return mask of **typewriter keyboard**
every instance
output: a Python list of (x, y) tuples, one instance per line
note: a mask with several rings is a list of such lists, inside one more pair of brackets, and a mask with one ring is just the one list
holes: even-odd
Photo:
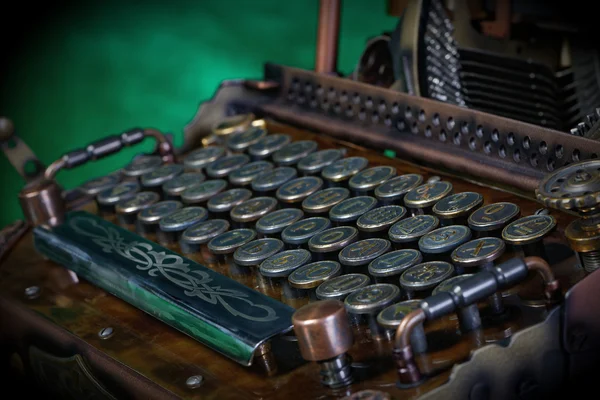
[[(552, 261), (551, 270), (560, 286), (558, 297), (584, 276), (572, 261), (574, 256), (561, 232), (574, 217), (546, 209), (528, 197), (420, 166), (348, 143), (267, 120), (238, 120), (223, 122), (223, 129), (211, 138), (208, 145), (180, 155), (176, 163), (164, 164), (158, 156), (142, 155), (114, 174), (85, 183), (79, 188), (92, 200), (82, 208), (102, 221), (124, 228), (132, 235), (169, 250), (160, 262), (166, 268), (179, 257), (206, 267), (194, 276), (201, 287), (211, 272), (232, 279), (255, 293), (266, 296), (292, 319), (277, 334), (287, 345), (283, 362), (274, 339), (259, 342), (245, 368), (209, 350), (199, 350), (208, 381), (221, 381), (224, 369), (235, 370), (226, 378), (236, 388), (252, 392), (258, 397), (271, 393), (291, 378), (308, 399), (331, 393), (351, 394), (359, 390), (379, 388), (411, 399), (445, 382), (453, 366), (467, 360), (472, 351), (488, 344), (506, 345), (517, 331), (545, 320), (550, 289), (544, 290), (544, 275), (532, 270), (516, 283), (492, 292), (480, 299), (415, 327), (411, 332), (411, 348), (419, 373), (419, 382), (398, 386), (398, 367), (394, 353), (397, 329), (425, 298), (453, 292), (457, 284), (481, 272), (496, 273), (498, 265), (518, 257), (536, 257)], [(135, 290), (150, 290), (148, 282), (131, 282), (130, 297), (121, 289), (112, 292), (136, 305)], [(222, 315), (203, 315), (208, 328), (221, 325)], [(143, 269), (144, 255), (131, 253), (137, 269)], [(228, 295), (221, 289), (221, 296), (209, 297), (208, 302), (219, 302)], [(170, 283), (179, 284), (187, 277), (170, 275)], [(182, 347), (169, 349), (184, 358)], [(240, 320), (249, 330), (253, 330), (253, 322)], [(163, 310), (179, 319), (176, 309)], [(141, 301), (162, 303), (150, 296)], [(105, 281), (119, 277), (95, 277)], [(147, 274), (149, 280), (161, 271)], [(189, 286), (186, 293), (199, 289)], [(119, 251), (130, 251), (124, 244)]]

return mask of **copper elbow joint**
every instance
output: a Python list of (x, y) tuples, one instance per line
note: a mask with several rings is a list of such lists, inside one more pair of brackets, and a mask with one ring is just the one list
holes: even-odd
[(535, 271), (540, 275), (544, 283), (544, 293), (548, 303), (553, 304), (561, 300), (562, 298), (562, 294), (559, 281), (556, 278), (549, 264), (542, 258), (534, 256), (524, 258), (525, 263), (527, 266), (528, 270)]

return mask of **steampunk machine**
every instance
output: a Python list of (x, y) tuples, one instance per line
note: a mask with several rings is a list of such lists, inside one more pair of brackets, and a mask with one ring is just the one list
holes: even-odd
[[(2, 150), (26, 181), (18, 197), (26, 218), (2, 229), (0, 237), (0, 361), (10, 376), (38, 385), (62, 399), (539, 399), (589, 384), (600, 363), (600, 160), (600, 52), (597, 42), (589, 41), (594, 27), (570, 18), (570, 14), (508, 2), (418, 0), (389, 2), (388, 13), (399, 16), (397, 28), (370, 38), (353, 72), (343, 76), (336, 67), (341, 2), (321, 0), (316, 63), (312, 71), (267, 62), (262, 79), (225, 81), (184, 128), (184, 144), (177, 149), (165, 134), (151, 128), (134, 128), (66, 153), (46, 167), (21, 140), (9, 118), (1, 119)], [(129, 164), (66, 191), (54, 177), (148, 139), (157, 142), (153, 153), (137, 155)]]

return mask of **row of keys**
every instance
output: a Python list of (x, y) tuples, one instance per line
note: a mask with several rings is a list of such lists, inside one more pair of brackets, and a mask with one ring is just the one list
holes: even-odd
[[(203, 148), (190, 153), (180, 165), (157, 165), (151, 156), (136, 160), (122, 171), (127, 180), (98, 193), (96, 198), (101, 212), (116, 212), (121, 224), (135, 224), (140, 234), (155, 234), (161, 245), (178, 243), (183, 254), (209, 254), (233, 266), (227, 274), (236, 279), (252, 276), (282, 290), (284, 297), (314, 300), (333, 298), (345, 300), (351, 292), (383, 288), (390, 296), (365, 295), (357, 309), (349, 299), (347, 306), (351, 314), (369, 314), (403, 298), (413, 299), (426, 296), (439, 285), (470, 267), (490, 268), (494, 259), (504, 252), (504, 242), (493, 236), (501, 236), (509, 243), (525, 245), (551, 231), (555, 224), (553, 217), (544, 215), (520, 218), (519, 206), (505, 202), (483, 206), (483, 196), (474, 192), (453, 193), (452, 184), (442, 180), (425, 183), (421, 174), (396, 175), (396, 169), (389, 166), (368, 167), (368, 161), (362, 157), (344, 157), (344, 151), (335, 149), (318, 151), (315, 141), (290, 142), (289, 136), (281, 134), (267, 135), (265, 128), (253, 127), (230, 137), (226, 145)], [(496, 312), (502, 309), (495, 298)], [(481, 238), (473, 239), (473, 231)]]

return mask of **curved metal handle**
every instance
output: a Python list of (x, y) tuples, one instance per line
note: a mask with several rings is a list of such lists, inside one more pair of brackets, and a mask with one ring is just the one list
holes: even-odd
[(528, 257), (524, 258), (515, 258), (498, 265), (494, 270), (481, 272), (456, 284), (454, 292), (441, 292), (423, 300), (419, 308), (405, 316), (396, 331), (393, 355), (396, 362), (400, 385), (409, 385), (421, 383), (422, 377), (415, 361), (410, 340), (411, 334), (414, 328), (423, 322), (433, 320), (453, 312), (459, 308), (468, 306), (484, 299), (497, 291), (518, 283), (526, 277), (529, 271), (536, 271), (542, 278), (544, 282), (544, 292), (548, 305), (554, 304), (560, 301), (562, 296), (560, 286), (549, 265), (546, 261), (538, 257)]
[(52, 180), (61, 169), (70, 169), (84, 164), (92, 160), (98, 160), (107, 156), (118, 152), (125, 147), (139, 143), (147, 137), (152, 137), (156, 139), (158, 147), (158, 151), (164, 162), (175, 162), (175, 156), (173, 147), (164, 134), (155, 129), (147, 129), (135, 128), (118, 135), (112, 135), (94, 142), (82, 148), (71, 151), (66, 153), (47, 167), (44, 173), (45, 180)]

